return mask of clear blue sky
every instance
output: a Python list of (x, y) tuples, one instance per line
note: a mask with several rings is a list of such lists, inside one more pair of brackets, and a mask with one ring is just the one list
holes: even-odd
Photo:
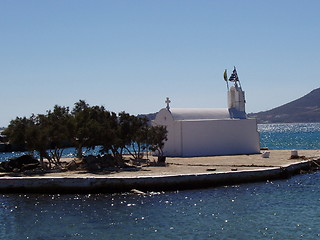
[(108, 110), (117, 112), (124, 111), (132, 114), (156, 112), (165, 105), (164, 101), (167, 96), (172, 100), (171, 107), (226, 107), (226, 85), (223, 79), (223, 73), (226, 68), (231, 73), (233, 66), (237, 67), (242, 86), (246, 92), (247, 112), (255, 112), (271, 109), (300, 97), (320, 86), (319, 79), (320, 56), (319, 52), (320, 0), (296, 0), (207, 0), (150, 0), (85, 1), (79, 0), (18, 0), (14, 1), (0, 0), (0, 80), (1, 86), (0, 99), (0, 126), (7, 126), (10, 120), (18, 116), (29, 116), (33, 113), (44, 113), (56, 104), (71, 107), (80, 99), (84, 99), (91, 105), (104, 105)]

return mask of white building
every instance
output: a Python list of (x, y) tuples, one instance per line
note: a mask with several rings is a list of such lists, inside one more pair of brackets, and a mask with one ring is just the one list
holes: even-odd
[(228, 91), (228, 108), (219, 109), (211, 108), (200, 109), (190, 108), (169, 108), (170, 101), (167, 97), (167, 107), (160, 110), (152, 124), (166, 126), (168, 132), (167, 136), (168, 140), (165, 142), (164, 151), (164, 156), (177, 156), (186, 157), (203, 156), (222, 155), (245, 154), (260, 153), (260, 141), (256, 119), (248, 119), (245, 112), (245, 103), (244, 92), (238, 84), (238, 78)]

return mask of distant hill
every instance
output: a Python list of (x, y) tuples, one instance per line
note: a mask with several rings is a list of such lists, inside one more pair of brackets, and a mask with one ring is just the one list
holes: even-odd
[(258, 119), (258, 123), (290, 123), (297, 122), (301, 123), (312, 122), (320, 122), (320, 88), (319, 88), (312, 91), (308, 94), (298, 99), (278, 107), (267, 111), (249, 114), (248, 115), (249, 117)]
[(145, 117), (150, 121), (154, 120), (156, 116), (157, 113), (151, 113), (147, 114), (139, 114), (138, 117)]

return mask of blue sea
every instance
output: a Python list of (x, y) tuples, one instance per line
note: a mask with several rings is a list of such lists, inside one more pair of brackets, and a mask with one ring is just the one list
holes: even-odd
[[(320, 171), (293, 177), (289, 179), (254, 183), (197, 190), (151, 193), (147, 195), (119, 194), (89, 194), (85, 195), (69, 194), (62, 195), (22, 194), (0, 194), (0, 239), (47, 239), (83, 239), (88, 240), (117, 239), (241, 239), (319, 239), (320, 235), (319, 221), (320, 217)], [(271, 149), (320, 149), (320, 123), (313, 124), (274, 124), (258, 125), (261, 139), (261, 147), (267, 147)], [(15, 152), (0, 157), (16, 156)], [(72, 154), (70, 149), (68, 154)]]

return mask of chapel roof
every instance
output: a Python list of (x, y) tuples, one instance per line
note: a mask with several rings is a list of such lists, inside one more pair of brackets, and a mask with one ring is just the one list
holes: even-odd
[(174, 120), (197, 120), (202, 119), (200, 120), (213, 119), (230, 119), (230, 114), (228, 109), (226, 108), (170, 108), (170, 112), (173, 117)]

